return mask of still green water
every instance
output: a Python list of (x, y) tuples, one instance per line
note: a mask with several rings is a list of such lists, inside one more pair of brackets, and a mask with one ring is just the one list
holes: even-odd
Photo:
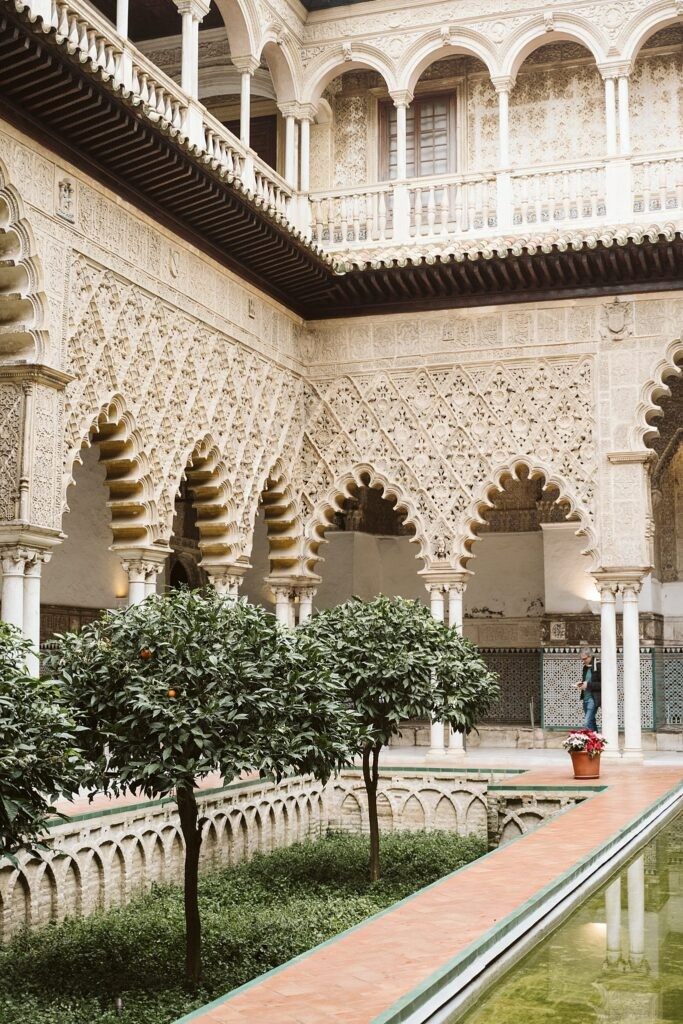
[(490, 994), (462, 1017), (452, 1017), (452, 1024), (531, 1024), (683, 1024), (683, 814), (679, 814), (626, 866), (492, 987)]

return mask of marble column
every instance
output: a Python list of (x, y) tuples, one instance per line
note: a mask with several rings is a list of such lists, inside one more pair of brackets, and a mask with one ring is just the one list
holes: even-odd
[(218, 594), (232, 600), (237, 600), (239, 596), (239, 590), (246, 567), (237, 569), (234, 565), (207, 565), (202, 563), (201, 567), (206, 571), (210, 584)]
[(296, 130), (297, 124), (295, 116), (289, 112), (285, 117), (285, 179), (292, 188), (296, 188), (297, 181), (296, 166)]
[(15, 626), (21, 631), (24, 627), (24, 577), (26, 563), (29, 557), (29, 551), (19, 546), (8, 546), (0, 549), (0, 557), (2, 568), (2, 587), (1, 608), (2, 620)]
[(205, 144), (202, 113), (197, 104), (199, 89), (199, 25), (210, 9), (210, 0), (173, 0), (182, 18), (181, 87), (190, 99), (187, 114), (185, 130), (190, 142), (203, 148)]
[(146, 596), (146, 582), (147, 572), (145, 564), (141, 559), (126, 559), (122, 561), (122, 566), (128, 577), (128, 592), (127, 603), (129, 607), (143, 601)]
[(406, 180), (407, 176), (407, 113), (409, 105), (412, 100), (412, 95), (405, 91), (391, 94), (396, 110), (397, 127), (396, 178), (393, 188), (393, 242), (406, 242), (410, 238), (411, 228), (410, 196)]
[(313, 602), (316, 592), (316, 588), (303, 588), (298, 591), (299, 599), (299, 625), (303, 624), (311, 618), (313, 613)]
[(280, 624), (289, 628), (293, 627), (292, 589), (289, 585), (271, 587), (275, 600), (275, 615), (276, 619)]
[(618, 698), (617, 677), (617, 642), (616, 619), (616, 602), (617, 582), (598, 579), (596, 581), (601, 597), (601, 642), (600, 647), (602, 702), (602, 732), (608, 744), (602, 757), (606, 759), (619, 758)]
[[(430, 606), (433, 617), (440, 622), (444, 621), (445, 613), (443, 584), (427, 584), (427, 589), (430, 595)], [(444, 734), (444, 723), (439, 721), (433, 721), (431, 725), (430, 744), (429, 756), (443, 756), (445, 753)]]
[(606, 141), (607, 156), (609, 157), (617, 155), (617, 129), (615, 79), (613, 75), (608, 75), (604, 78), (605, 90)]
[(629, 78), (628, 74), (620, 74), (617, 81), (618, 103), (619, 145), (619, 152), (623, 157), (631, 153), (630, 126), (629, 95)]
[(624, 743), (623, 758), (633, 761), (641, 761), (643, 757), (641, 729), (641, 696), (640, 649), (638, 596), (640, 589), (640, 581), (621, 584), (623, 605), (624, 721)]
[(23, 586), (23, 628), (25, 634), (32, 644), (34, 651), (27, 659), (27, 669), (31, 675), (39, 675), (40, 622), (41, 580), (42, 566), (50, 559), (50, 553), (43, 551), (32, 551), (29, 558), (26, 562)]
[(116, 28), (119, 35), (125, 38), (129, 37), (128, 36), (129, 10), (129, 0), (117, 0), (116, 9)]
[[(448, 624), (451, 628), (455, 628), (462, 636), (463, 626), (463, 610), (465, 582), (459, 581), (447, 584), (448, 600)], [(462, 732), (449, 727), (448, 756), (459, 758), (466, 755), (465, 738)]]
[(631, 967), (642, 970), (645, 966), (645, 894), (644, 871), (644, 858), (641, 854), (627, 869), (628, 905), (629, 945), (629, 962)]

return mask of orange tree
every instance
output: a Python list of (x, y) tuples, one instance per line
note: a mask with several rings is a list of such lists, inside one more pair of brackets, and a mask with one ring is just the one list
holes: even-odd
[(26, 673), (25, 664), (32, 647), (17, 628), (0, 621), (0, 857), (12, 857), (22, 847), (33, 847), (44, 831), (48, 819), (56, 813), (50, 802), (58, 795), (71, 795), (78, 789), (80, 764), (73, 718), (64, 705), (58, 684), (52, 681), (33, 678)]
[(473, 645), (455, 630), (437, 621), (425, 606), (416, 601), (381, 596), (370, 602), (353, 600), (315, 615), (297, 634), (303, 642), (315, 641), (326, 648), (329, 666), (341, 680), (348, 699), (359, 717), (356, 752), (362, 759), (364, 781), (368, 799), (370, 839), (370, 876), (374, 881), (380, 877), (379, 834), (377, 811), (378, 764), (381, 748), (400, 733), (401, 722), (411, 718), (426, 718), (447, 723), (466, 735), (486, 713), (499, 694), (496, 676), (491, 673)]
[(198, 899), (198, 869), (202, 832), (195, 792), (197, 782), (214, 771), (230, 782), (247, 769), (278, 777), (291, 772), (311, 772), (323, 780), (349, 759), (355, 720), (338, 681), (330, 671), (324, 648), (312, 637), (296, 638), (259, 607), (227, 599), (208, 589), (201, 591), (178, 590), (106, 616), (75, 634), (62, 635), (49, 667), (62, 681), (83, 729), (81, 744), (89, 763), (88, 783), (92, 790), (141, 793), (152, 799), (175, 794), (185, 846), (184, 884), (186, 935), (186, 982), (193, 988), (201, 975), (201, 926)]

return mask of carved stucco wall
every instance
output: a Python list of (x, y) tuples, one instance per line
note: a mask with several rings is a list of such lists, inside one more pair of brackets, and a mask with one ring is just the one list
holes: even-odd
[[(229, 496), (235, 554), (247, 552), (260, 490), (279, 456), (291, 463), (299, 431), (301, 387), (297, 343), (300, 321), (121, 202), (6, 128), (0, 134), (0, 146), (13, 179), (25, 183), (24, 194), (41, 257), (49, 306), (50, 348), (45, 360), (75, 376), (64, 395), (47, 388), (37, 391), (33, 468), (34, 522), (58, 529), (73, 462), (100, 412), (116, 397), (118, 410), (125, 410), (126, 428), (144, 490), (152, 540), (170, 535), (174, 496), (188, 458), (196, 444), (206, 437), (226, 461), (221, 471)], [(13, 385), (3, 390), (0, 417), (3, 432), (2, 459), (7, 467), (18, 451), (16, 405), (18, 390)], [(59, 215), (58, 184), (65, 176), (73, 183), (74, 202), (68, 219)]]

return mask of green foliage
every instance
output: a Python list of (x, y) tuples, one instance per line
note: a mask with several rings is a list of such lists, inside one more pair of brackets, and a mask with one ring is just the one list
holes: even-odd
[[(204, 986), (190, 997), (182, 986), (183, 905), (181, 888), (159, 887), (123, 908), (23, 935), (0, 952), (0, 1021), (4, 1024), (165, 1024), (323, 941), (485, 853), (485, 841), (439, 832), (388, 834), (385, 838), (385, 873), (381, 883), (367, 882), (367, 838), (338, 834), (255, 858), (250, 862), (203, 878), (200, 884), (201, 911), (204, 922)], [(121, 1018), (114, 1013), (114, 997), (122, 996), (126, 1010)]]
[(497, 679), (489, 670), (472, 643), (434, 618), (426, 607), (417, 601), (381, 596), (370, 602), (355, 599), (315, 615), (301, 630), (327, 647), (331, 667), (340, 677), (355, 709), (370, 732), (370, 744), (386, 744), (399, 732), (400, 722), (410, 718), (429, 718), (446, 722), (462, 732), (469, 733), (499, 695)]
[(217, 770), (230, 781), (244, 769), (256, 768), (279, 775), (291, 771), (314, 771), (322, 780), (347, 759), (352, 719), (340, 697), (340, 686), (328, 667), (323, 649), (311, 637), (299, 644), (260, 607), (226, 599), (209, 588), (203, 591), (176, 590), (161, 598), (152, 597), (124, 611), (110, 613), (76, 633), (61, 636), (50, 662), (51, 672), (60, 677), (84, 727), (83, 743), (92, 765), (90, 785), (117, 791), (129, 788), (157, 798)]
[(64, 708), (58, 685), (54, 682), (30, 677), (25, 672), (26, 657), (31, 652), (31, 645), (16, 628), (0, 621), (0, 857), (11, 855), (23, 846), (32, 845), (44, 830), (45, 821), (55, 813), (50, 801), (59, 794), (71, 795), (78, 789), (80, 760), (76, 748), (73, 720)]

